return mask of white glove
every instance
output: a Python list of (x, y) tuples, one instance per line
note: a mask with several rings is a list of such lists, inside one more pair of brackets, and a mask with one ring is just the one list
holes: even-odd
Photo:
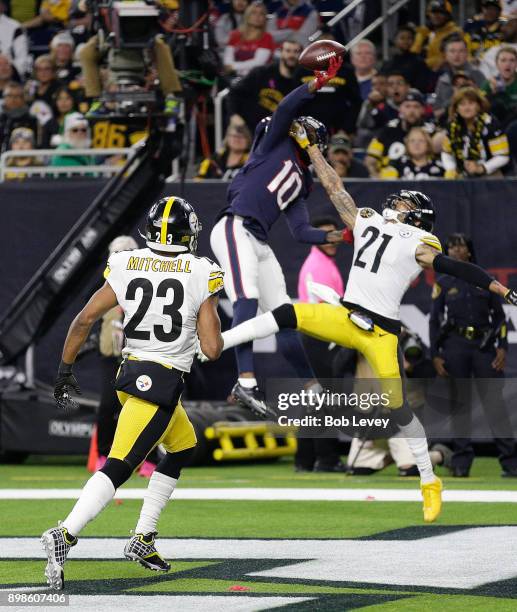
[(308, 281), (307, 284), (308, 293), (318, 298), (324, 302), (334, 305), (340, 305), (340, 296), (335, 290), (328, 286), (323, 284), (312, 281)]

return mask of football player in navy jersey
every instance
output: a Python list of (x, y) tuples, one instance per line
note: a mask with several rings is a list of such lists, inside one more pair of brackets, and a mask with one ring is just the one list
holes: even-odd
[[(250, 157), (229, 186), (226, 206), (220, 213), (211, 234), (211, 248), (228, 278), (226, 292), (233, 305), (233, 326), (256, 316), (258, 306), (265, 311), (290, 302), (286, 289), (285, 279), (279, 264), (267, 241), (269, 230), (283, 212), (293, 236), (297, 241), (309, 244), (321, 244), (343, 241), (343, 232), (338, 230), (328, 232), (311, 227), (305, 201), (312, 187), (312, 178), (309, 168), (310, 160), (306, 153), (289, 135), (294, 119), (303, 125), (323, 152), (327, 147), (327, 132), (325, 126), (314, 118), (298, 116), (303, 105), (314, 98), (315, 92), (334, 77), (342, 62), (341, 58), (331, 58), (327, 72), (315, 72), (314, 80), (297, 88), (284, 98), (272, 116), (262, 120), (257, 127)], [(267, 415), (267, 409), (257, 385), (254, 371), (252, 342), (236, 348), (239, 377), (232, 391), (234, 397), (258, 414)], [(314, 376), (296, 332), (284, 330), (278, 334), (279, 348), (300, 378), (311, 380)]]

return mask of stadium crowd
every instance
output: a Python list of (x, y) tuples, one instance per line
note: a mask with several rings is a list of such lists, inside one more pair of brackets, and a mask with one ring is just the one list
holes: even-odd
[[(455, 22), (453, 8), (448, 0), (432, 0), (427, 3), (426, 24), (418, 27), (418, 2), (409, 2), (409, 8), (397, 16), (389, 58), (382, 62), (377, 39), (357, 42), (337, 75), (303, 111), (323, 121), (330, 133), (329, 158), (341, 176), (354, 178), (411, 179), (497, 177), (514, 174), (517, 155), (517, 5), (501, 0), (481, 0), (466, 5), (473, 13), (464, 25)], [(25, 2), (0, 1), (0, 152), (21, 149), (129, 147), (145, 135), (145, 129), (134, 130), (99, 113), (98, 91), (91, 86), (92, 17), (85, 3), (74, 0), (48, 0)], [(333, 38), (346, 43), (376, 16), (368, 0), (332, 30), (325, 27), (323, 14), (339, 11), (345, 3), (335, 0), (272, 0), (265, 2), (242, 0), (218, 0), (211, 3), (211, 29), (220, 64), (209, 98), (226, 87), (230, 91), (225, 99), (225, 138), (220, 151), (201, 146), (191, 175), (199, 180), (208, 178), (229, 180), (246, 161), (256, 123), (273, 112), (282, 98), (312, 75), (297, 62), (314, 31), (323, 29), (322, 38)], [(167, 83), (159, 66), (169, 66), (164, 47), (170, 46), (174, 57), (174, 25), (180, 3), (175, 0), (156, 0), (162, 9), (161, 34), (153, 48), (157, 69), (148, 82), (158, 78), (164, 95), (172, 95), (182, 90), (174, 74)], [(10, 157), (8, 165), (88, 165), (97, 159), (93, 151), (91, 156)], [(109, 68), (94, 76), (106, 91), (117, 87)], [(114, 155), (106, 163), (119, 163), (121, 159)], [(207, 137), (213, 148), (213, 133)]]

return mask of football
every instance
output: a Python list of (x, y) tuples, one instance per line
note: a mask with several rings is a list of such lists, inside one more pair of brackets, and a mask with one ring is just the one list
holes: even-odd
[(342, 56), (345, 52), (345, 47), (336, 41), (330, 40), (319, 40), (309, 45), (302, 53), (299, 59), (299, 63), (306, 68), (310, 70), (325, 70), (328, 68), (329, 60), (333, 57)]

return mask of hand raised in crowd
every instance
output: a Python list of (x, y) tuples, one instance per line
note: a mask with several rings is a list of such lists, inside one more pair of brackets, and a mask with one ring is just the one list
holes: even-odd
[(476, 161), (470, 160), (465, 160), (464, 165), (465, 171), (470, 175), (481, 175), (486, 174), (486, 170), (484, 166), (480, 163)]

